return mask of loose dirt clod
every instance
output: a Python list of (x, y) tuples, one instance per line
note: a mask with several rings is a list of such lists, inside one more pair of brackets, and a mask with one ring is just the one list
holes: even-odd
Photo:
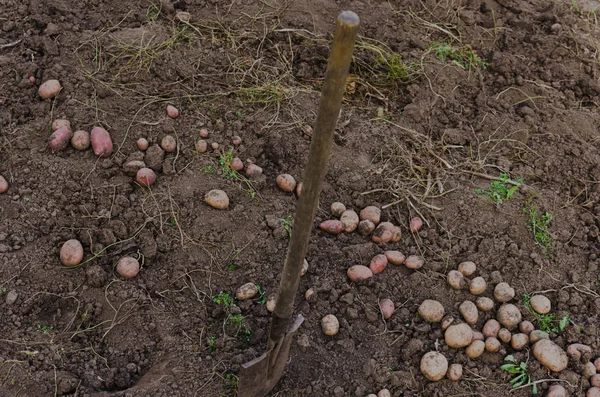
[(332, 314), (329, 314), (324, 317), (323, 317), (321, 321), (322, 332), (329, 336), (332, 336), (337, 334), (339, 330), (339, 322), (336, 316)]
[(448, 370), (448, 362), (445, 356), (438, 352), (427, 352), (422, 358), (420, 364), (420, 369), (423, 375), (428, 379), (432, 381), (437, 381), (442, 379), (446, 374)]
[(236, 298), (239, 300), (245, 300), (250, 299), (254, 297), (258, 294), (258, 290), (257, 286), (253, 283), (249, 282), (239, 287), (236, 292)]
[(565, 369), (568, 364), (568, 358), (566, 353), (557, 345), (553, 342), (547, 339), (542, 339), (534, 345), (533, 353), (536, 359), (549, 370), (553, 372), (559, 372)]

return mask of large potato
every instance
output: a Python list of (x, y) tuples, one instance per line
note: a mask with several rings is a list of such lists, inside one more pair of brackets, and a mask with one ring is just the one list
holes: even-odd
[(292, 175), (288, 174), (281, 174), (277, 176), (276, 181), (277, 186), (282, 190), (288, 192), (293, 192), (296, 186), (296, 181)]
[(422, 302), (418, 309), (419, 315), (426, 321), (432, 323), (436, 322), (440, 322), (444, 316), (445, 311), (443, 306), (439, 301), (431, 300), (427, 299)]
[(464, 301), (459, 307), (459, 311), (467, 323), (473, 325), (477, 323), (479, 314), (476, 306), (473, 302), (469, 301)]
[(91, 132), (91, 144), (94, 152), (97, 156), (102, 157), (108, 157), (112, 153), (113, 149), (113, 144), (110, 135), (104, 128), (98, 127), (94, 127)]
[(117, 264), (116, 269), (117, 273), (123, 277), (127, 279), (133, 278), (138, 274), (140, 270), (140, 266), (138, 260), (132, 257), (127, 256), (120, 259)]
[(497, 316), (497, 320), (505, 327), (510, 330), (515, 328), (522, 320), (522, 316), (520, 311), (514, 304), (505, 303), (498, 309)]
[(63, 265), (71, 267), (79, 265), (81, 263), (84, 254), (82, 245), (77, 239), (72, 239), (65, 242), (61, 248), (60, 253), (60, 259)]
[(447, 328), (444, 335), (445, 339), (445, 343), (450, 347), (455, 348), (461, 348), (470, 345), (473, 340), (473, 331), (469, 325), (464, 323), (452, 325)]
[(340, 220), (342, 222), (343, 228), (344, 231), (349, 233), (354, 231), (357, 229), (359, 222), (359, 218), (355, 211), (351, 210), (347, 210), (341, 215)]
[(60, 82), (57, 80), (48, 80), (39, 86), (38, 93), (42, 99), (50, 99), (56, 96), (60, 92), (62, 88)]
[(54, 151), (60, 151), (65, 149), (69, 143), (72, 136), (72, 130), (68, 127), (61, 127), (52, 133), (49, 139), (49, 144), (50, 148)]
[(229, 199), (226, 193), (222, 190), (214, 189), (205, 194), (205, 202), (213, 208), (223, 210), (229, 208)]
[(499, 302), (503, 302), (501, 303), (507, 302), (514, 298), (515, 294), (515, 290), (508, 284), (504, 282), (500, 282), (502, 283), (497, 284), (494, 290), (494, 298)]
[(438, 381), (442, 379), (446, 374), (448, 370), (448, 362), (444, 355), (438, 352), (433, 351), (425, 354), (422, 358), (420, 364), (420, 369), (423, 375), (428, 379), (432, 381)]
[(372, 258), (369, 267), (373, 274), (378, 274), (382, 272), (384, 270), (388, 263), (387, 257), (383, 254), (379, 254)]
[(568, 358), (566, 353), (556, 344), (548, 339), (542, 339), (534, 345), (533, 353), (536, 359), (549, 370), (553, 372), (559, 372), (565, 369), (568, 364)]
[(336, 335), (339, 331), (339, 322), (336, 316), (332, 314), (329, 314), (322, 318), (321, 323), (322, 330), (326, 335), (331, 336)]
[(347, 271), (347, 275), (350, 280), (354, 282), (357, 282), (371, 278), (374, 275), (370, 268), (365, 266), (360, 265), (356, 265), (351, 267)]
[(376, 225), (380, 222), (381, 216), (381, 210), (378, 208), (374, 206), (369, 206), (362, 209), (359, 216), (361, 220), (363, 220), (368, 219)]
[(320, 229), (326, 232), (333, 234), (338, 234), (342, 232), (343, 230), (343, 225), (341, 221), (337, 220), (329, 220), (322, 222), (319, 226)]

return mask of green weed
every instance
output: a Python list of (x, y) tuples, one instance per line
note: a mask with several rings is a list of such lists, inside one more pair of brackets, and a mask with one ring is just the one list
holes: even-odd
[(225, 178), (229, 180), (233, 180), (238, 182), (238, 186), (241, 190), (246, 192), (253, 199), (259, 200), (259, 195), (252, 182), (231, 167), (231, 163), (233, 159), (233, 149), (229, 149), (228, 151), (220, 155), (218, 162), (221, 169)]
[(3, 294), (7, 293), (7, 291), (8, 291), (6, 287), (2, 287), (1, 289), (0, 287), (0, 292)]
[(213, 302), (217, 304), (218, 305), (223, 305), (226, 311), (228, 311), (234, 301), (231, 295), (225, 292), (221, 292), (217, 295), (212, 297)]
[(161, 3), (151, 3), (146, 12), (146, 16), (148, 20), (148, 21), (152, 22), (157, 20), (161, 13)]
[(267, 300), (267, 298), (264, 293), (261, 286), (258, 284), (256, 284), (257, 289), (259, 294), (260, 299), (258, 303), (261, 304), (265, 304)]
[(526, 362), (520, 362), (515, 359), (511, 354), (505, 357), (504, 361), (509, 362), (501, 366), (500, 369), (514, 375), (512, 379), (509, 382), (512, 386), (513, 389), (523, 386), (531, 385), (532, 389), (532, 394), (535, 395), (538, 393), (537, 386), (533, 381), (531, 375), (528, 374)]
[(216, 349), (216, 336), (212, 336), (207, 339), (208, 348), (208, 352), (211, 353), (215, 351)]
[[(503, 173), (499, 175), (500, 181), (495, 180), (490, 183), (490, 187), (486, 190), (480, 189), (476, 189), (475, 192), (480, 195), (485, 195), (492, 201), (499, 205), (503, 204), (503, 202), (509, 200), (523, 182), (523, 178), (518, 178), (513, 181), (510, 178), (508, 174)], [(520, 185), (510, 186), (515, 183)]]
[(291, 236), (292, 231), (292, 227), (293, 217), (290, 215), (289, 215), (285, 218), (280, 218), (279, 220), (283, 225), (285, 230), (288, 234), (288, 238), (292, 237)]
[(227, 373), (225, 376), (224, 380), (226, 384), (228, 384), (230, 388), (236, 389), (238, 385), (238, 380), (236, 376), (231, 373)]
[(53, 326), (41, 325), (38, 324), (37, 326), (37, 330), (42, 333), (48, 335), (54, 328)]
[(449, 60), (451, 61), (460, 67), (469, 70), (478, 68), (485, 69), (487, 68), (488, 64), (482, 60), (474, 49), (469, 44), (459, 47), (453, 46), (446, 42), (435, 42), (430, 45), (429, 51), (432, 51), (438, 59), (444, 61)]
[(535, 206), (528, 202), (523, 210), (524, 213), (528, 216), (527, 225), (528, 230), (533, 233), (535, 242), (544, 249), (546, 257), (550, 259), (552, 248), (552, 239), (548, 229), (553, 217), (551, 213), (545, 212), (541, 217)]
[(527, 294), (523, 294), (523, 304), (534, 317), (534, 322), (536, 326), (541, 330), (547, 333), (554, 332), (562, 332), (569, 323), (570, 319), (569, 315), (565, 316), (559, 320), (556, 319), (556, 313), (541, 314), (537, 313), (533, 308), (530, 303), (531, 296)]
[(216, 170), (213, 165), (209, 165), (203, 168), (203, 172), (213, 175), (216, 174)]

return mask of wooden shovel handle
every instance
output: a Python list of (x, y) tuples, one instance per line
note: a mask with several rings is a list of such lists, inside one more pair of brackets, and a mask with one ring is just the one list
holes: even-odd
[(269, 351), (286, 332), (293, 310), (294, 300), (299, 284), (300, 275), (312, 228), (332, 143), (336, 124), (339, 114), (359, 23), (359, 17), (352, 11), (345, 11), (338, 15), (332, 48), (327, 67), (316, 121), (306, 167), (304, 171), (302, 193), (300, 197), (294, 220), (290, 243), (281, 280), (269, 336)]

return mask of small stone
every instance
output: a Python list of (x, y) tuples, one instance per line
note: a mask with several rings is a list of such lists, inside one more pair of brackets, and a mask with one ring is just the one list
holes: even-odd
[(250, 299), (257, 295), (258, 291), (257, 287), (254, 283), (250, 282), (239, 287), (237, 291), (236, 292), (236, 298), (240, 300), (245, 300)]

